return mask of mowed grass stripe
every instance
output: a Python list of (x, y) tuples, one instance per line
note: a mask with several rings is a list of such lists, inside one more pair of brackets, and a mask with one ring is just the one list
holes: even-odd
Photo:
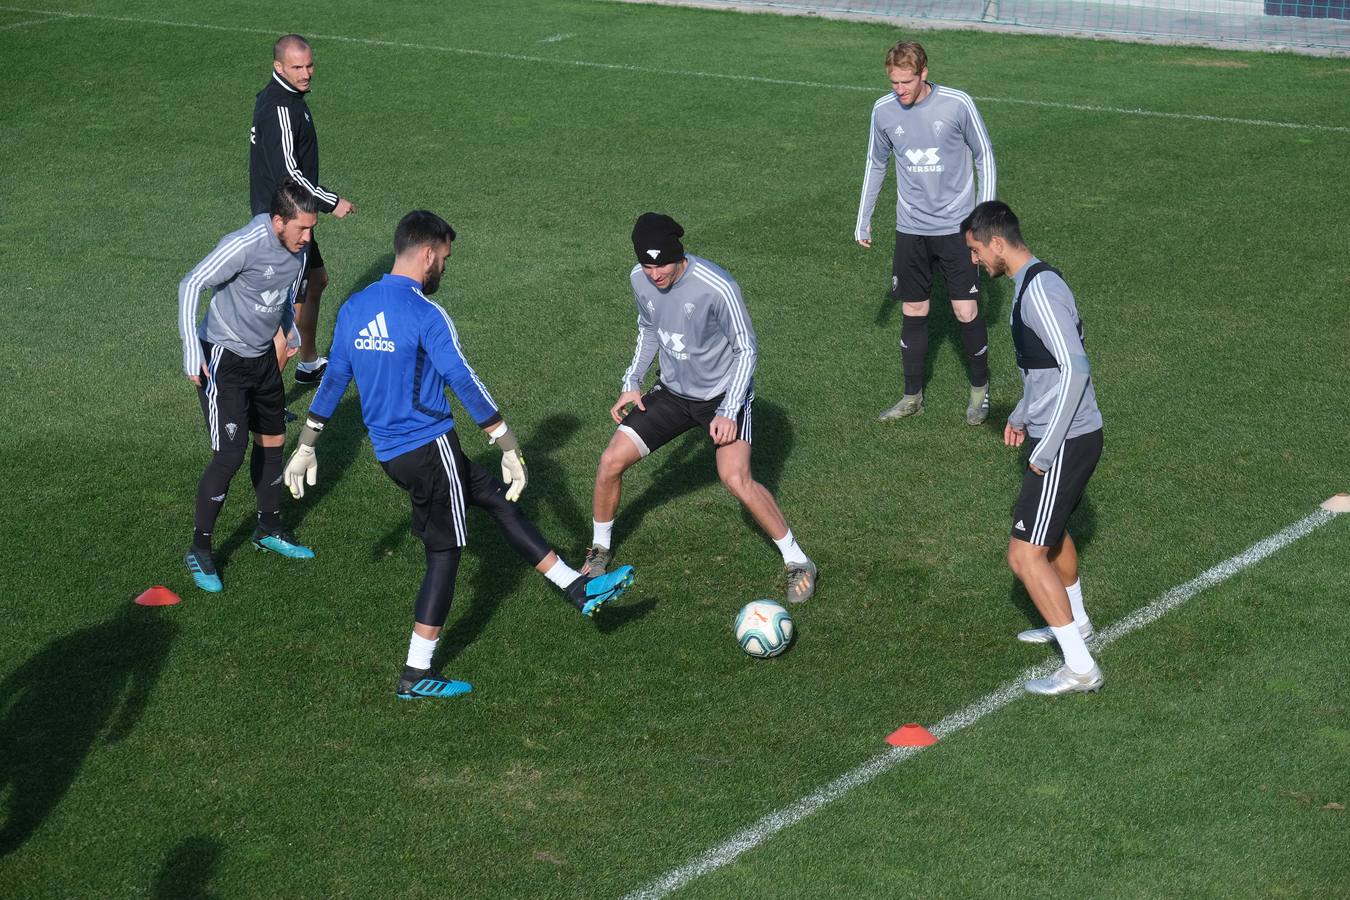
[[(878, 92), (878, 85), (855, 85), (777, 78), (739, 73), (723, 73), (700, 70), (674, 69), (598, 61), (580, 60), (375, 38), (313, 32), (306, 35), (310, 40), (324, 40), (423, 52), (427, 51), (556, 66), (568, 66), (666, 76), (713, 79), (769, 85), (873, 93)], [(1350, 126), (1231, 117), (1196, 113), (1182, 113), (1133, 108), (1067, 103), (1049, 100), (972, 95), (980, 103), (1028, 105), (1045, 108), (1130, 116), (1151, 117), (1229, 125), (1241, 125), (1350, 134)], [(19, 7), (0, 7), (0, 11), (42, 13), (68, 19), (87, 19), (178, 28), (203, 29), (235, 33), (276, 35), (280, 29), (225, 25), (65, 11), (45, 11)]]
[[(626, 896), (624, 900), (659, 900), (704, 875), (721, 868), (781, 832), (928, 748), (899, 747), (884, 752), (795, 803), (766, 816), (726, 841)], [(1090, 643), (1094, 653), (1153, 622), (1205, 590), (1223, 582), (1309, 534), (1339, 515), (1325, 509), (1320, 509), (1168, 592), (1098, 634)], [(1020, 675), (934, 726), (931, 733), (941, 739), (967, 728), (1025, 696), (1023, 685), (1027, 680), (1044, 676), (1057, 669), (1062, 660), (1054, 655), (1041, 664), (1024, 670)]]

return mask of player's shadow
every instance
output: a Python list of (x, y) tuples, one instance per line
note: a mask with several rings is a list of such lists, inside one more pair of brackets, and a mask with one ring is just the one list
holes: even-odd
[(151, 891), (151, 897), (155, 900), (174, 900), (178, 898), (192, 898), (196, 900), (213, 900), (220, 895), (210, 890), (210, 883), (214, 877), (222, 848), (219, 841), (202, 835), (183, 839), (169, 852), (156, 875)]
[(117, 743), (132, 733), (148, 704), (153, 687), (160, 675), (179, 627), (161, 610), (128, 605), (106, 620), (55, 639), (0, 683), (0, 797), (7, 798), (4, 822), (0, 829), (0, 858), (19, 849), (61, 802), (95, 745)]
[[(1095, 509), (1089, 497), (1085, 496), (1070, 518), (1067, 529), (1073, 540), (1080, 556), (1080, 569), (1083, 558), (1095, 535), (1097, 520)], [(1010, 600), (1026, 617), (1031, 627), (1042, 627), (1046, 623), (1020, 581), (1013, 577), (1010, 586)], [(1091, 600), (1089, 596), (1086, 600), (1089, 614), (1091, 613)], [(1025, 453), (1021, 459), (1025, 467)]]
[[(528, 465), (528, 487), (521, 500), (527, 515), (532, 521), (537, 519), (536, 509), (547, 507), (560, 522), (563, 541), (550, 541), (556, 548), (570, 547), (570, 536), (590, 533), (591, 517), (588, 510), (580, 505), (569, 489), (571, 482), (554, 456), (557, 450), (571, 441), (580, 427), (580, 419), (574, 415), (561, 413), (547, 417), (527, 435), (521, 446)], [(579, 566), (581, 560), (567, 560)]]

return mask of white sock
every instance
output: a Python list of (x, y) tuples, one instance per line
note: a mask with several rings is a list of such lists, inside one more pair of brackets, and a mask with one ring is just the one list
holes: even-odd
[(414, 632), (411, 637), (407, 659), (406, 663), (408, 667), (421, 670), (430, 668), (432, 657), (439, 639), (430, 639), (424, 638)]
[(790, 528), (784, 537), (774, 541), (781, 553), (785, 564), (806, 564), (810, 561), (798, 544)]
[(608, 549), (611, 545), (613, 525), (615, 521), (601, 522), (593, 519), (593, 538), (592, 545)]
[(1074, 623), (1080, 627), (1090, 627), (1090, 619), (1085, 610), (1081, 586), (1081, 578), (1065, 588), (1069, 598), (1074, 619)]
[(1051, 626), (1067, 665), (1075, 673), (1081, 675), (1090, 672), (1094, 666), (1094, 661), (1075, 623), (1063, 626)]
[(564, 590), (580, 576), (579, 572), (569, 566), (560, 558), (544, 573), (545, 577), (558, 587)]
[(316, 369), (320, 363), (320, 358), (316, 358), (315, 360), (308, 362), (301, 361), (296, 364), (298, 370), (307, 372)]

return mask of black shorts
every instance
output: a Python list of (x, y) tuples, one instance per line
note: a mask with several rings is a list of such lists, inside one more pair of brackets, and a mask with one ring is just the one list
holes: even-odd
[(270, 350), (255, 358), (242, 357), (226, 349), (203, 340), (201, 344), (209, 373), (197, 391), (206, 421), (211, 449), (218, 450), (247, 446), (249, 432), (265, 435), (283, 435), (285, 431), (285, 398), (283, 382), (275, 354)]
[[(722, 396), (707, 400), (694, 400), (677, 395), (659, 382), (642, 399), (645, 411), (634, 406), (618, 427), (636, 444), (641, 456), (645, 456), (687, 431), (696, 427), (708, 428), (723, 400)], [(750, 443), (752, 419), (751, 412), (754, 395), (752, 383), (737, 417), (737, 439)]]
[(319, 247), (316, 234), (312, 234), (311, 240), (307, 248), (305, 271), (293, 302), (297, 305), (305, 303), (308, 287), (309, 275), (313, 270), (326, 268)]
[[(1066, 440), (1050, 469), (1043, 475), (1038, 475), (1028, 467), (1025, 472), (1020, 494), (1013, 511), (1012, 537), (1038, 546), (1055, 547), (1064, 535), (1069, 517), (1081, 500), (1088, 482), (1096, 467), (1103, 449), (1103, 430), (1099, 430)], [(1034, 449), (1039, 439), (1028, 438), (1023, 447), (1029, 455)]]
[(940, 265), (950, 300), (981, 300), (978, 265), (972, 261), (970, 249), (966, 246), (963, 234), (932, 236), (914, 235), (897, 232), (893, 262), (892, 298), (902, 302), (918, 302), (929, 299), (935, 263)]
[(432, 551), (466, 546), (467, 540), (466, 503), (482, 506), (496, 495), (505, 495), (506, 485), (484, 468), (463, 454), (456, 432), (452, 430), (433, 441), (381, 463), (388, 476), (409, 495), (412, 509), (412, 531)]

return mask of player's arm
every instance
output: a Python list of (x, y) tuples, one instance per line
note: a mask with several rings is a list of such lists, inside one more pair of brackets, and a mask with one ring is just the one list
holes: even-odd
[(876, 201), (883, 183), (892, 149), (889, 137), (878, 123), (877, 111), (874, 107), (869, 126), (869, 136), (859, 208), (855, 225), (855, 240), (866, 249), (871, 247), (871, 221)]
[(284, 104), (275, 104), (272, 109), (259, 115), (257, 140), (268, 156), (268, 164), (271, 171), (286, 174), (314, 196), (321, 211), (334, 213), (341, 199), (337, 194), (307, 179), (302, 172), (295, 157), (294, 144), (295, 130), (292, 125), (290, 108)]
[(997, 196), (996, 189), (997, 176), (995, 157), (987, 129), (977, 109), (972, 101), (966, 100), (967, 120), (963, 128), (963, 134), (966, 144), (971, 150), (973, 162), (977, 170), (979, 183), (978, 203), (994, 200)]
[(316, 443), (334, 413), (353, 375), (349, 350), (352, 342), (343, 336), (350, 331), (346, 324), (345, 310), (340, 310), (332, 339), (328, 365), (308, 412), (296, 447), (284, 470), (285, 483), (296, 500), (303, 497), (305, 485), (314, 486), (317, 481), (317, 468)]
[(621, 422), (629, 407), (635, 404), (637, 408), (645, 410), (645, 406), (642, 402), (641, 386), (646, 374), (657, 355), (660, 345), (655, 325), (652, 323), (635, 292), (634, 297), (638, 312), (637, 321), (637, 337), (633, 357), (622, 378), (620, 395), (610, 411), (612, 420), (617, 424)]
[(178, 325), (183, 351), (183, 367), (185, 376), (196, 385), (200, 385), (203, 376), (209, 375), (197, 335), (197, 312), (202, 292), (209, 289), (213, 290), (225, 284), (242, 271), (245, 261), (245, 250), (237, 232), (221, 239), (214, 250), (183, 277), (178, 286)]
[(743, 404), (757, 365), (757, 339), (738, 284), (728, 279), (724, 284), (715, 286), (721, 302), (715, 309), (716, 320), (729, 341), (733, 356), (732, 369), (723, 401), (716, 412), (716, 416), (728, 419), (734, 424)]
[[(1050, 273), (1043, 273), (1027, 289), (1022, 309), (1023, 323), (1032, 328), (1059, 364), (1059, 387), (1046, 431), (1028, 463), (1041, 472), (1049, 471), (1063, 443), (1088, 384), (1090, 372), (1086, 351), (1078, 335), (1076, 322), (1067, 304), (1056, 300), (1056, 291), (1048, 290), (1047, 277)], [(1067, 292), (1067, 285), (1060, 289)]]

